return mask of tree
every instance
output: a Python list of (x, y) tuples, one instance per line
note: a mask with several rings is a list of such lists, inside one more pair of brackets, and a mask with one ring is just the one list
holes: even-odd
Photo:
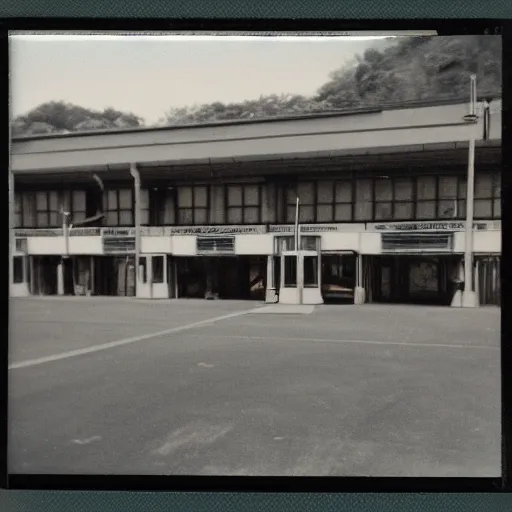
[(468, 94), (469, 74), (477, 73), (479, 94), (501, 94), (501, 41), (499, 37), (483, 36), (469, 36), (435, 37), (400, 37), (392, 44), (386, 44), (382, 50), (370, 48), (347, 65), (334, 71), (313, 97), (308, 98), (300, 95), (263, 96), (258, 99), (225, 105), (219, 102), (204, 105), (171, 109), (161, 124), (178, 125), (240, 119), (258, 118), (371, 106), (415, 100), (446, 98)]
[(120, 111), (110, 108), (100, 111), (92, 110), (68, 103), (55, 101), (42, 104), (28, 113), (13, 120), (12, 129), (14, 135), (25, 135), (47, 133), (61, 133), (101, 129), (124, 128), (138, 127), (143, 125), (143, 120), (134, 114)]

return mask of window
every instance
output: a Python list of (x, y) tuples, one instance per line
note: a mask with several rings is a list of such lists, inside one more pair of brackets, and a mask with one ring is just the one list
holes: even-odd
[(293, 255), (284, 256), (284, 287), (297, 287), (297, 256)]
[(55, 227), (60, 227), (63, 221), (62, 214), (62, 209), (69, 210), (66, 206), (69, 206), (68, 194), (61, 191), (38, 191), (33, 194), (27, 193), (27, 202), (33, 202), (35, 197), (35, 226), (40, 228)]
[(437, 217), (441, 219), (452, 219), (458, 217), (458, 176), (439, 176), (438, 181), (438, 194)]
[(352, 180), (340, 180), (335, 183), (334, 191), (335, 195), (334, 214), (334, 218), (335, 222), (350, 222), (352, 219)]
[(208, 206), (209, 202), (208, 198), (209, 192), (209, 187), (205, 185), (203, 186), (192, 185), (179, 187), (177, 191), (177, 203), (178, 225), (204, 225), (208, 223)]
[(20, 194), (16, 192), (15, 191), (14, 200), (14, 227), (17, 228), (23, 227), (22, 204), (22, 198)]
[(81, 190), (74, 190), (71, 197), (72, 199), (71, 216), (73, 221), (83, 221), (86, 217), (86, 195), (85, 191)]
[(149, 225), (149, 213), (150, 209), (149, 200), (149, 191), (146, 189), (140, 189), (140, 221), (141, 225)]
[(304, 256), (304, 287), (318, 287), (318, 256)]
[(297, 196), (299, 199), (299, 223), (311, 223), (315, 221), (315, 183), (311, 182), (299, 182), (299, 183), (286, 187), (286, 218), (285, 222), (294, 224), (296, 216), (296, 212)]
[(228, 185), (225, 192), (227, 216), (227, 224), (259, 224), (261, 221), (261, 188), (259, 184), (242, 184), (238, 185)]
[(375, 180), (375, 220), (389, 220), (393, 218), (393, 209), (392, 205), (393, 197), (393, 181), (388, 178), (380, 178)]
[(317, 193), (316, 198), (317, 202), (316, 211), (316, 218), (317, 222), (332, 222), (334, 218), (334, 209), (335, 191), (334, 182), (330, 181), (319, 181), (317, 184)]
[(435, 219), (436, 215), (436, 176), (421, 176), (417, 178), (416, 187), (417, 196), (416, 215), (416, 219), (424, 220)]
[(373, 198), (372, 187), (372, 180), (368, 179), (361, 179), (356, 181), (355, 213), (355, 221), (368, 221), (372, 220), (372, 212), (373, 206), (372, 202)]
[(24, 192), (22, 195), (22, 207), (23, 227), (37, 227), (36, 216), (36, 209), (35, 194), (30, 192)]
[(152, 263), (153, 283), (164, 283), (164, 256), (153, 256)]
[(499, 188), (495, 186), (496, 182), (495, 176), (490, 173), (475, 174), (474, 197), (474, 215), (475, 219), (490, 219), (494, 217), (493, 212), (496, 198), (495, 197), (495, 193), (499, 193)]
[(147, 260), (145, 256), (141, 256), (139, 259), (139, 279), (141, 283), (147, 283)]
[(501, 173), (494, 173), (493, 176), (493, 219), (500, 219), (501, 217)]
[(23, 282), (24, 280), (24, 260), (22, 256), (15, 256), (13, 259), (13, 280), (14, 284), (18, 284)]
[(394, 189), (394, 201), (393, 220), (412, 220), (413, 218), (414, 206), (413, 197), (413, 180), (410, 178), (396, 178), (393, 183)]
[(106, 194), (106, 222), (108, 226), (131, 226), (134, 224), (133, 205), (133, 189), (109, 189)]

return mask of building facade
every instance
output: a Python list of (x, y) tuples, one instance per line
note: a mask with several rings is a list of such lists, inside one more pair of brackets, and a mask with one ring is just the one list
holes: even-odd
[[(468, 103), (421, 104), (293, 118), (185, 127), (20, 138), (13, 141), (11, 170), (14, 181), (11, 222), (14, 254), (11, 276), (11, 295), (122, 295), (156, 299), (187, 297), (247, 299), (287, 302), (300, 280), (303, 303), (317, 303), (329, 300), (450, 304), (462, 273), (465, 237), (468, 141), (471, 136), (476, 138), (473, 243), (474, 286), (481, 304), (500, 304), (501, 205), (501, 100), (479, 102), (479, 120), (469, 126), (463, 119)], [(298, 197), (299, 238), (294, 237)]]

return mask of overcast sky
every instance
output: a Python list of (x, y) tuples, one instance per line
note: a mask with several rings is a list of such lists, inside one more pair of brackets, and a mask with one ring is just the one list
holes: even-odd
[(369, 47), (383, 44), (382, 38), (289, 38), (285, 37), (261, 38), (188, 37), (98, 36), (41, 36), (17, 35), (10, 38), (11, 93), (11, 108), (13, 117), (22, 114), (47, 101), (63, 101), (98, 110), (110, 107), (140, 115), (149, 123), (157, 122), (169, 108), (220, 101), (225, 103), (257, 98), (261, 95), (287, 93), (311, 95), (328, 79), (329, 73), (339, 68)]

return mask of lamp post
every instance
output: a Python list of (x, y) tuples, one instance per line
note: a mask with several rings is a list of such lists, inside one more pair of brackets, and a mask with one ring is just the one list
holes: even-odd
[[(473, 281), (473, 230), (474, 208), (474, 184), (475, 178), (474, 173), (475, 151), (475, 127), (471, 125), (470, 130), (468, 160), (466, 207), (465, 244), (464, 267), (464, 289), (461, 299), (461, 307), (478, 307), (478, 298), (474, 290)], [(476, 113), (476, 75), (472, 74), (470, 78), (470, 111), (468, 115), (463, 120), (474, 125), (478, 122), (478, 117)]]
[(298, 195), (296, 200), (295, 223), (295, 241), (296, 263), (296, 281), (298, 297), (298, 304), (302, 304), (303, 300), (304, 274), (303, 263), (303, 259), (301, 255), (301, 245), (300, 226), (299, 222), (300, 212), (300, 201)]

